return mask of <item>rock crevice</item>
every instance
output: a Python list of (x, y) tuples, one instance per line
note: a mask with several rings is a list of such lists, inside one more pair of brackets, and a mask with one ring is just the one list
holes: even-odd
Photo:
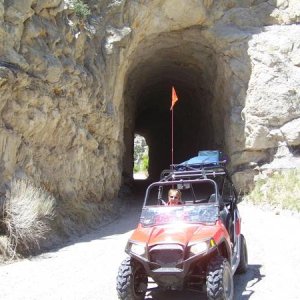
[(222, 149), (230, 158), (230, 169), (235, 172), (235, 179), (241, 190), (249, 190), (256, 168), (280, 159), (275, 155), (284, 142), (287, 151), (280, 155), (295, 165), (298, 161), (300, 142), (299, 122), (300, 116), (300, 60), (299, 26), (300, 8), (297, 0), (283, 1), (278, 6), (276, 1), (192, 1), (167, 0), (139, 1), (87, 1), (92, 14), (85, 20), (78, 19), (69, 1), (15, 1), (0, 2), (0, 96), (0, 108), (1, 190), (4, 196), (7, 185), (19, 170), (39, 184), (43, 183), (59, 200), (84, 203), (92, 202), (104, 206), (117, 196), (120, 187), (127, 177), (132, 178), (134, 133), (139, 133), (145, 137), (149, 146), (150, 165), (149, 174), (151, 179), (158, 180), (159, 172), (170, 165), (170, 88), (174, 85), (180, 99), (174, 110), (175, 144), (174, 160), (178, 163), (204, 149)]

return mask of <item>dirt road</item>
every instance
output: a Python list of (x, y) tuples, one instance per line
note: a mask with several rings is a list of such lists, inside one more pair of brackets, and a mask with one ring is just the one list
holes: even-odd
[[(132, 229), (136, 226), (140, 211), (140, 204), (126, 207), (122, 217), (96, 231), (77, 240), (73, 243), (56, 251), (50, 252), (36, 258), (22, 261), (0, 267), (0, 300), (112, 300), (116, 300), (115, 282), (118, 266), (125, 256), (124, 247)], [(293, 300), (300, 299), (300, 257), (299, 253), (300, 245), (300, 235), (298, 231), (300, 227), (300, 218), (281, 214), (277, 215), (273, 212), (267, 211), (244, 204), (240, 204), (240, 209), (243, 220), (243, 231), (248, 243), (249, 261), (249, 269), (247, 274), (234, 277), (236, 300), (276, 299)], [(170, 299), (177, 300), (206, 299), (205, 295), (185, 292), (161, 292), (155, 289), (148, 292), (146, 299), (166, 300)]]

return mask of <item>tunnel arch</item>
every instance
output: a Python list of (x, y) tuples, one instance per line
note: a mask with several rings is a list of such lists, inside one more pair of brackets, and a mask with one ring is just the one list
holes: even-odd
[(201, 35), (201, 31), (193, 29), (191, 34), (190, 30), (161, 34), (142, 43), (140, 45), (130, 58), (131, 63), (125, 78), (124, 99), (124, 137), (125, 149), (123, 170), (126, 175), (132, 178), (133, 162), (132, 158), (134, 133), (140, 134), (145, 137), (149, 146), (149, 179), (157, 180), (162, 169), (168, 168), (171, 162), (171, 114), (170, 110), (171, 98), (171, 87), (174, 85), (179, 99), (174, 108), (174, 163), (178, 163), (192, 156), (196, 155), (199, 150), (210, 149), (218, 149), (222, 150), (226, 147), (224, 131), (224, 125), (226, 118), (227, 101), (225, 78), (219, 75), (226, 72), (227, 66), (223, 56), (219, 56), (211, 42)]

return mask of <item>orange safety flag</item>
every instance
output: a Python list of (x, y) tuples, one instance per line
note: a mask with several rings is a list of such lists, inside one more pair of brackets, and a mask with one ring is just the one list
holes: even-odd
[(173, 108), (173, 107), (178, 100), (178, 98), (174, 87), (172, 85), (172, 101), (170, 110), (174, 109)]

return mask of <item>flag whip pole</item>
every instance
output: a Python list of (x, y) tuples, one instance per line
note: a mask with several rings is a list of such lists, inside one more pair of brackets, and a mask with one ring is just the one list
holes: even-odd
[(179, 100), (178, 99), (174, 86), (172, 86), (172, 94), (171, 98), (172, 98), (171, 104), (171, 108), (170, 109), (172, 113), (171, 120), (171, 170), (173, 170), (174, 156), (174, 123), (173, 125), (174, 119), (174, 111), (173, 113), (175, 103)]
[(173, 115), (173, 109), (172, 107), (171, 127), (171, 145), (172, 143), (171, 148), (171, 163), (172, 165), (171, 170), (173, 170), (173, 163), (174, 161), (173, 162), (174, 156), (174, 131), (173, 124), (174, 126), (173, 122), (174, 118), (173, 120), (174, 113)]

